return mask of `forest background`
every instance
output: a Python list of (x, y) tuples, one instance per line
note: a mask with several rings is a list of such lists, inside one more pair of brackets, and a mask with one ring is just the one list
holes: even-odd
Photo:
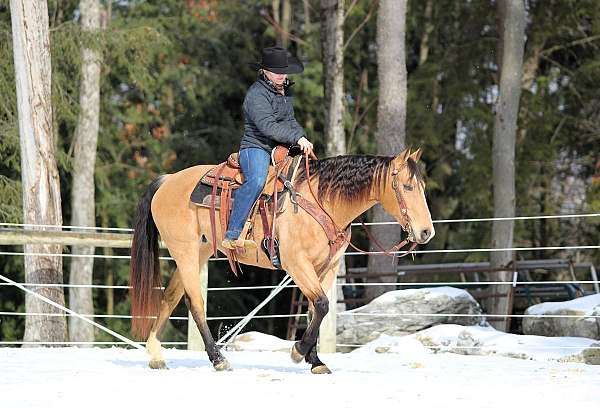
[[(97, 226), (130, 228), (138, 198), (152, 178), (200, 163), (218, 163), (237, 149), (242, 132), (241, 102), (256, 73), (246, 64), (260, 59), (260, 49), (282, 42), (305, 62), (305, 73), (294, 76), (296, 116), (321, 157), (326, 152), (320, 2), (311, 0), (212, 1), (208, 0), (115, 1), (103, 2), (108, 8), (104, 29), (96, 36), (83, 36), (79, 23), (79, 0), (49, 0), (54, 127), (64, 220), (69, 220), (74, 205), (71, 199), (73, 141), (79, 110), (82, 46), (101, 51), (100, 122), (95, 170), (95, 217)], [(407, 98), (406, 145), (423, 149), (422, 163), (427, 176), (427, 198), (434, 219), (491, 217), (493, 213), (492, 184), (492, 148), (494, 108), (498, 93), (497, 16), (494, 0), (409, 0), (406, 16), (406, 40)], [(516, 144), (516, 215), (568, 214), (600, 211), (600, 2), (593, 0), (528, 0), (526, 38)], [(377, 69), (377, 1), (346, 1), (343, 56), (345, 149), (348, 154), (372, 154), (377, 152), (377, 103), (380, 87)], [(17, 110), (9, 1), (0, 1), (0, 222), (18, 223), (23, 221)], [(518, 247), (557, 245), (594, 245), (600, 241), (599, 221), (587, 220), (532, 220), (515, 222), (514, 245)], [(426, 249), (490, 247), (491, 223), (436, 224), (436, 236)], [(208, 302), (208, 316), (245, 314), (266, 295), (265, 291), (211, 292)], [(210, 286), (276, 284), (283, 272), (270, 273), (247, 267), (240, 278), (233, 277), (225, 263), (210, 263)], [(99, 284), (127, 285), (128, 261), (96, 259), (92, 282)], [(130, 312), (125, 290), (93, 290), (95, 313), (125, 315)], [(416, 263), (472, 262), (489, 260), (486, 252), (418, 255)], [(599, 252), (519, 251), (518, 259), (571, 257), (600, 264)], [(23, 339), (24, 318), (3, 316), (0, 322), (0, 340)], [(0, 310), (24, 311), (24, 295), (16, 288), (0, 287)], [(24, 273), (22, 257), (0, 256), (0, 272), (22, 282)], [(285, 336), (286, 319), (253, 321), (250, 328)], [(164, 340), (184, 340), (185, 322), (173, 321)], [(120, 333), (128, 333), (128, 320), (97, 319)], [(270, 312), (289, 312), (289, 293), (270, 305)], [(96, 248), (96, 254), (129, 255), (129, 250)], [(347, 257), (347, 267), (366, 265), (366, 256)], [(354, 241), (368, 247), (366, 238), (357, 230)], [(68, 281), (69, 259), (64, 258), (65, 281)], [(96, 340), (113, 340), (103, 333), (96, 333)], [(165, 277), (174, 265), (162, 264)], [(223, 323), (213, 323), (213, 330), (221, 331)], [(174, 314), (185, 315), (183, 304)], [(543, 275), (539, 279), (553, 279), (557, 276)]]

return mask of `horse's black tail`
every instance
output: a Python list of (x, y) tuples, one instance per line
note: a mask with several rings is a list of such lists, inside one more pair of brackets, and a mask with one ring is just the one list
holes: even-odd
[(130, 271), (130, 293), (133, 335), (146, 339), (149, 334), (154, 321), (153, 316), (157, 316), (162, 298), (162, 292), (160, 288), (162, 284), (158, 255), (159, 248), (158, 231), (151, 213), (151, 203), (154, 195), (164, 181), (164, 175), (153, 181), (144, 192), (139, 202), (134, 224), (134, 232), (132, 241)]

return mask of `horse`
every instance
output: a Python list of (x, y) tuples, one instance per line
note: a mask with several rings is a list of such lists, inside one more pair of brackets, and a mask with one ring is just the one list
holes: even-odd
[[(360, 155), (339, 156), (312, 161), (304, 167), (299, 168), (293, 184), (298, 196), (319, 205), (338, 229), (341, 240), (332, 255), (331, 239), (317, 220), (302, 209), (294, 208), (294, 200), (286, 200), (277, 219), (276, 230), (282, 267), (309, 301), (309, 324), (301, 339), (294, 343), (291, 352), (292, 360), (298, 364), (303, 358), (311, 367), (311, 372), (317, 374), (332, 372), (318, 357), (316, 344), (320, 325), (329, 308), (327, 292), (334, 282), (341, 258), (350, 242), (350, 223), (378, 202), (408, 233), (408, 238), (414, 245), (429, 243), (435, 233), (425, 196), (425, 182), (417, 163), (421, 154), (420, 149), (412, 153), (408, 148), (396, 157)], [(171, 174), (161, 176), (149, 184), (139, 201), (132, 243), (130, 273), (130, 292), (132, 315), (132, 334), (147, 339), (146, 349), (150, 356), (149, 367), (156, 369), (167, 368), (161, 349), (159, 337), (165, 323), (175, 307), (183, 297), (200, 332), (210, 361), (216, 371), (230, 370), (231, 366), (213, 339), (205, 317), (205, 304), (199, 282), (200, 265), (206, 262), (213, 252), (213, 243), (223, 254), (227, 250), (221, 246), (223, 231), (216, 229), (216, 236), (212, 236), (209, 209), (197, 206), (190, 202), (190, 195), (200, 178), (215, 165), (196, 165)], [(159, 235), (177, 265), (163, 294), (162, 286), (159, 264)], [(268, 255), (257, 249), (236, 254), (240, 263), (275, 270)], [(263, 237), (262, 225), (258, 221), (253, 227), (255, 237)]]

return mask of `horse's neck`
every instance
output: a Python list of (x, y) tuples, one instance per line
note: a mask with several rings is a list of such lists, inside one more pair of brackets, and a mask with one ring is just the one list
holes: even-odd
[[(361, 215), (377, 203), (377, 199), (371, 198), (372, 199), (356, 200), (351, 202), (341, 199), (336, 199), (332, 201), (326, 200), (321, 203), (326, 212), (331, 216), (336, 225), (340, 228), (344, 228)], [(304, 183), (299, 191), (303, 196), (308, 198), (312, 201), (315, 199), (308, 187), (308, 183)], [(318, 187), (318, 182), (313, 185), (313, 192), (317, 195)], [(373, 196), (374, 192), (369, 195)]]
[(324, 208), (331, 216), (338, 227), (343, 228), (350, 224), (354, 220), (373, 206), (377, 202), (374, 200), (359, 200), (352, 202), (341, 200), (335, 200), (335, 202), (329, 203), (324, 203)]

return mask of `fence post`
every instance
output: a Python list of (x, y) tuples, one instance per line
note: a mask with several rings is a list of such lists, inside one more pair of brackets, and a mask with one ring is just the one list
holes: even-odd
[(600, 287), (598, 283), (598, 277), (594, 264), (590, 264), (590, 271), (592, 279), (594, 282), (594, 284), (593, 285), (596, 292), (596, 293), (600, 293)]
[(345, 261), (343, 256), (340, 261), (339, 267), (330, 289), (326, 294), (329, 302), (329, 311), (321, 323), (319, 334), (319, 353), (336, 353), (336, 348), (337, 322), (336, 315), (338, 311), (338, 294), (342, 295), (341, 288), (337, 288), (338, 280), (337, 276), (345, 276)]
[[(198, 328), (194, 321), (192, 315), (188, 310), (188, 331), (187, 346), (188, 350), (199, 351), (204, 351), (205, 349), (204, 343)], [(200, 266), (200, 279), (201, 291), (204, 301), (205, 309), (205, 316), (206, 318), (207, 302), (208, 274), (208, 262), (207, 262)]]

